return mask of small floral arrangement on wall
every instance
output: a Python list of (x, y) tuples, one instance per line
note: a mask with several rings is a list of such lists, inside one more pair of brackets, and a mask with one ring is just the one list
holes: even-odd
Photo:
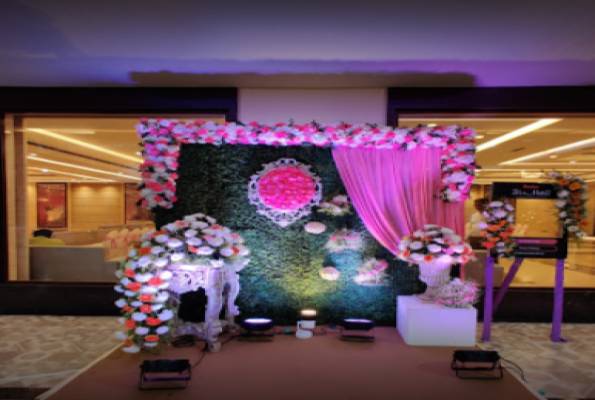
[(350, 213), (351, 205), (347, 196), (345, 195), (340, 195), (332, 197), (332, 198), (321, 203), (318, 212), (324, 213), (335, 216), (341, 216)]
[(587, 215), (586, 204), (589, 198), (588, 192), (588, 187), (585, 183), (583, 178), (570, 174), (563, 174), (552, 170), (547, 176), (552, 180), (558, 199), (555, 204), (557, 211), (558, 218), (563, 227), (565, 233), (566, 233), (578, 242), (588, 234), (581, 229), (589, 224), (586, 220)]
[(496, 256), (502, 258), (515, 258), (513, 251), (516, 243), (508, 237), (514, 232), (513, 224), (514, 222), (514, 207), (504, 200), (491, 202), (482, 213), (487, 221), (479, 223), (478, 227), (483, 230), (479, 233), (482, 238), (481, 245), (492, 252)]
[(405, 237), (399, 242), (399, 250), (397, 254), (398, 258), (416, 264), (437, 260), (444, 263), (459, 263), (463, 264), (467, 262), (472, 258), (473, 254), (471, 247), (450, 229), (430, 224), (424, 225), (424, 229), (415, 231), (411, 236)]
[(440, 286), (437, 290), (437, 304), (451, 308), (469, 308), (479, 300), (480, 292), (477, 283), (471, 280), (462, 281), (457, 278), (455, 278), (448, 284)]
[(363, 240), (358, 232), (351, 230), (343, 229), (332, 234), (329, 239), (325, 246), (331, 253), (337, 253), (341, 252), (345, 250), (360, 250), (363, 245)]
[(388, 268), (388, 264), (386, 260), (371, 258), (362, 265), (358, 270), (358, 275), (354, 277), (354, 280), (357, 284), (367, 286), (383, 286), (387, 285), (386, 280), (387, 276), (386, 269)]

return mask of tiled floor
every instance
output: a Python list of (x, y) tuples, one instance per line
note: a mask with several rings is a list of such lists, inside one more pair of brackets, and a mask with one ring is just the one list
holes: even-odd
[[(0, 316), (0, 387), (13, 387), (50, 388), (67, 378), (99, 357), (119, 343), (112, 333), (120, 327), (115, 317), (62, 317), (40, 316)], [(553, 343), (548, 340), (551, 328), (550, 324), (496, 323), (493, 327), (491, 343), (479, 343), (486, 349), (497, 350), (503, 358), (513, 361), (522, 367), (529, 385), (549, 398), (566, 399), (595, 398), (595, 346), (592, 341), (595, 336), (595, 325), (567, 324), (563, 326), (563, 336), (571, 340), (567, 343)], [(478, 339), (482, 329), (478, 325)]]

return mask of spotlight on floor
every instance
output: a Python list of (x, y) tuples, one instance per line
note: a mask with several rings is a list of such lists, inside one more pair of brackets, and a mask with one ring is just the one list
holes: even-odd
[(373, 321), (366, 319), (356, 319), (351, 318), (347, 319), (344, 319), (342, 324), (341, 331), (341, 340), (366, 341), (375, 341), (375, 331), (374, 333), (375, 324)]
[(250, 318), (243, 321), (242, 326), (245, 332), (242, 333), (239, 337), (240, 341), (244, 340), (261, 341), (271, 341), (275, 335), (269, 331), (273, 330), (274, 324), (272, 320), (267, 318)]
[(301, 315), (297, 325), (296, 337), (300, 339), (305, 339), (312, 338), (313, 334), (312, 330), (315, 329), (316, 321), (317, 311), (312, 309), (305, 309), (300, 312)]

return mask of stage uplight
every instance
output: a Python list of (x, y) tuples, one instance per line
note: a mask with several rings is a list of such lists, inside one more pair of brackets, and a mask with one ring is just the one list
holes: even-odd
[(264, 340), (268, 341), (273, 339), (273, 334), (269, 332), (273, 329), (274, 323), (271, 319), (265, 318), (248, 318), (241, 324), (245, 332), (240, 335), (239, 340)]
[(300, 312), (301, 315), (297, 325), (296, 337), (300, 339), (307, 339), (312, 337), (314, 332), (310, 331), (316, 328), (316, 321), (317, 311), (312, 309), (305, 309)]
[(373, 321), (366, 319), (361, 319), (349, 318), (343, 320), (341, 332), (341, 339), (344, 340), (367, 341), (375, 341), (375, 336), (374, 332), (375, 324)]

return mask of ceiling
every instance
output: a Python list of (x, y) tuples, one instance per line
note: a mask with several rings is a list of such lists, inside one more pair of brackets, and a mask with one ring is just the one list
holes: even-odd
[(268, 87), (507, 86), (595, 85), (595, 2), (591, 0), (504, 0), (488, 2), (465, 0), (421, 0), (406, 2), (378, 0), (346, 0), (340, 3), (309, 0), (294, 2), (256, 0), (248, 2), (240, 0), (201, 2), (193, 0), (164, 1), (160, 0), (113, 0), (91, 1), (69, 0), (0, 0), (0, 86), (207, 86)]
[[(474, 128), (478, 136), (476, 140), (478, 145), (477, 161), (481, 168), (477, 175), (476, 183), (487, 184), (493, 181), (541, 181), (544, 177), (542, 171), (555, 169), (579, 174), (586, 179), (595, 181), (595, 117), (561, 117), (551, 120), (551, 124), (488, 148), (488, 143), (496, 139), (502, 140), (512, 133), (549, 118), (544, 116), (523, 118), (491, 117), (471, 118), (445, 117), (439, 118), (412, 116), (403, 116), (398, 123), (402, 127), (413, 127), (419, 124), (456, 125)], [(26, 143), (28, 175), (30, 182), (50, 181), (55, 182), (140, 182), (140, 175), (137, 169), (142, 160), (138, 153), (140, 149), (135, 126), (141, 116), (119, 118), (107, 116), (103, 117), (82, 118), (56, 117), (51, 118), (31, 117), (24, 118), (22, 131)], [(223, 116), (203, 115), (200, 119), (224, 122)], [(184, 116), (181, 120), (193, 120)]]

